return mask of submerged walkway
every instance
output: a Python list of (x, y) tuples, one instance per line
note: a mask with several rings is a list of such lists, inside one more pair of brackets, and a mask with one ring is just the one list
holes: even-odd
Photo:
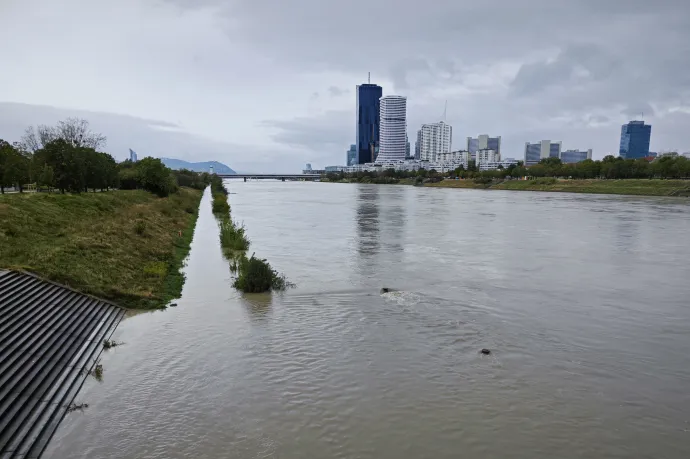
[(39, 458), (103, 349), (102, 341), (110, 337), (124, 315), (124, 309), (56, 284), (42, 280), (30, 274), (0, 270), (0, 459)]

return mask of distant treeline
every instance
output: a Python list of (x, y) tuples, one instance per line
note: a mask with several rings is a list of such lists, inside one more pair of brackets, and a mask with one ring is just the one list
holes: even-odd
[(582, 179), (639, 179), (643, 178), (674, 179), (690, 179), (690, 160), (683, 156), (664, 156), (651, 162), (644, 159), (625, 159), (609, 155), (601, 160), (586, 160), (571, 164), (565, 164), (558, 158), (547, 158), (532, 166), (526, 168), (521, 161), (507, 168), (500, 168), (495, 170), (479, 171), (472, 160), (466, 170), (463, 166), (443, 174), (434, 170), (398, 171), (391, 169), (375, 172), (339, 173), (328, 173), (325, 178), (330, 181), (341, 181), (375, 183), (397, 183), (402, 179), (413, 179), (419, 183), (429, 180), (433, 181), (444, 177), (470, 179), (481, 181), (521, 177), (546, 177)]
[(187, 170), (173, 171), (165, 166), (159, 159), (148, 157), (135, 163), (127, 161), (118, 164), (111, 155), (97, 151), (105, 142), (105, 137), (90, 130), (87, 120), (69, 119), (60, 123), (55, 127), (38, 126), (35, 131), (32, 127), (28, 128), (22, 140), (11, 145), (0, 138), (0, 190), (4, 193), (6, 187), (15, 187), (22, 192), (28, 183), (39, 190), (44, 189), (76, 193), (116, 188), (125, 189), (144, 189), (163, 197), (175, 192), (182, 186), (203, 189), (210, 181), (209, 174), (192, 172)]

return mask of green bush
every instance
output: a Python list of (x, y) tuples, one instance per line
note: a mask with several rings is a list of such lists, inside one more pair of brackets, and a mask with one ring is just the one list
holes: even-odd
[(227, 201), (227, 197), (223, 194), (214, 194), (212, 204), (212, 210), (214, 214), (219, 214), (228, 215), (230, 211), (229, 205)]
[(244, 226), (236, 226), (229, 217), (220, 223), (220, 239), (221, 245), (224, 249), (238, 251), (246, 251), (249, 247), (250, 243), (246, 236)]
[(210, 180), (211, 186), (211, 190), (213, 195), (220, 194), (224, 195), (224, 196), (228, 194), (227, 190), (224, 185), (222, 180), (219, 176), (214, 174)]
[(272, 290), (284, 290), (288, 285), (284, 277), (278, 274), (270, 265), (266, 260), (255, 258), (253, 254), (251, 258), (243, 257), (239, 263), (239, 275), (234, 282), (234, 287), (245, 293), (260, 293)]

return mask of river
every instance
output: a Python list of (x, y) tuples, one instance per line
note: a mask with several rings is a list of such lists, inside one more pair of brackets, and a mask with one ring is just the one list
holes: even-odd
[[(243, 296), (231, 288), (231, 272), (219, 249), (218, 230), (205, 192), (186, 270), (187, 280), (177, 308), (128, 316), (113, 336), (126, 344), (103, 353), (104, 382), (89, 379), (75, 401), (89, 403), (87, 411), (68, 414), (46, 451), (45, 458), (131, 459), (224, 458), (528, 458), (689, 458), (690, 450), (690, 201), (676, 198), (651, 198), (294, 182), (228, 182), (233, 217), (245, 224), (255, 254), (265, 258), (297, 286), (282, 294)], [(381, 286), (397, 290), (380, 295)]]

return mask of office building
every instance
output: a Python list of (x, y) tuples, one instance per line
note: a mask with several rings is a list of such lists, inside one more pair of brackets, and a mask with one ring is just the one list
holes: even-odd
[(420, 160), (421, 158), (421, 139), (422, 133), (421, 129), (417, 131), (417, 139), (415, 143), (415, 154), (414, 159), (416, 160)]
[(499, 152), (495, 150), (491, 149), (480, 149), (475, 152), (475, 162), (477, 167), (481, 169), (481, 165), (485, 163), (495, 163), (501, 160)]
[(508, 158), (497, 161), (479, 163), (478, 168), (481, 171), (489, 170), (506, 169), (512, 166), (517, 166), (519, 162), (515, 159), (511, 158)]
[(452, 127), (442, 121), (441, 122), (422, 125), (418, 134), (418, 138), (421, 160), (435, 162), (440, 154), (450, 152), (452, 145)]
[(462, 150), (456, 151), (439, 153), (436, 157), (436, 160), (432, 162), (447, 165), (454, 165), (453, 169), (461, 166), (465, 169), (468, 169), (469, 163), (471, 159), (471, 155), (469, 151)]
[(129, 158), (131, 162), (137, 162), (138, 158), (137, 153), (131, 149), (129, 149), (130, 157), (131, 158)]
[(380, 99), (382, 95), (382, 88), (377, 85), (368, 83), (359, 85), (356, 88), (357, 107), (356, 120), (356, 127), (357, 145), (356, 143), (357, 156), (356, 163), (361, 164), (373, 162), (376, 157), (376, 153), (379, 146), (380, 112)]
[(649, 155), (649, 151), (651, 135), (651, 125), (647, 125), (642, 121), (632, 121), (622, 126), (621, 131), (619, 154), (623, 159), (633, 159), (644, 158)]
[(393, 95), (380, 98), (380, 124), (379, 151), (375, 161), (379, 163), (397, 161), (404, 161), (406, 153), (406, 97)]
[(406, 160), (413, 159), (410, 155), (410, 144), (409, 139), (407, 133), (406, 136)]
[(346, 164), (347, 166), (351, 166), (355, 164), (357, 164), (357, 148), (355, 144), (351, 144), (349, 149), (346, 153)]
[(585, 151), (572, 150), (568, 150), (561, 152), (560, 158), (563, 163), (577, 163), (583, 161), (587, 159), (592, 159), (592, 150), (590, 149)]
[(468, 137), (467, 140), (467, 149), (471, 154), (474, 161), (476, 157), (476, 152), (479, 150), (495, 150), (500, 156), (501, 146), (501, 137), (489, 137), (489, 135), (480, 135), (476, 138)]
[(532, 143), (526, 142), (525, 147), (524, 162), (525, 166), (529, 166), (537, 164), (543, 159), (550, 158), (559, 158), (561, 153), (561, 142), (552, 142), (549, 140), (543, 140), (536, 143)]

